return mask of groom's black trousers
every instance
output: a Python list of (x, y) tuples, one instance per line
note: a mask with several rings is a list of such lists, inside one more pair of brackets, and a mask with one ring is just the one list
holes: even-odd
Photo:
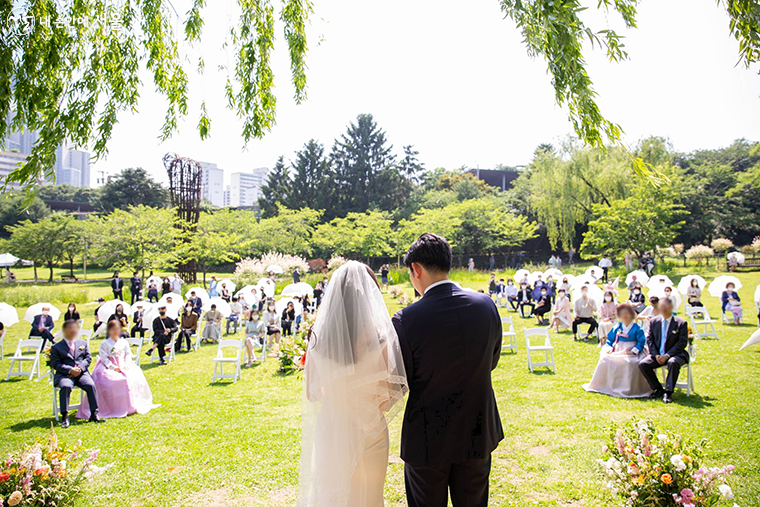
[(491, 466), (491, 455), (484, 459), (471, 459), (461, 463), (450, 464), (438, 466), (424, 466), (405, 463), (405, 480), (406, 494), (409, 507), (446, 507), (450, 491), (453, 507), (486, 507), (488, 503), (489, 485), (489, 478)]

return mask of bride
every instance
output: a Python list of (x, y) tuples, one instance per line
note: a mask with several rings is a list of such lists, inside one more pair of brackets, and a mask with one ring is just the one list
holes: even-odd
[(399, 402), (409, 390), (398, 339), (374, 275), (368, 266), (351, 260), (339, 268), (333, 275), (310, 336), (306, 355), (304, 397), (302, 419), (302, 448), (298, 507), (382, 507), (389, 446), (388, 421), (402, 408)]

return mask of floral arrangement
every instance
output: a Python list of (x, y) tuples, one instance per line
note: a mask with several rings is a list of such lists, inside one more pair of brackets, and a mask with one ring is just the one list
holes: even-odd
[(724, 238), (716, 238), (711, 242), (711, 246), (713, 250), (720, 253), (726, 251), (730, 248), (734, 246), (734, 243), (730, 239)]
[(241, 287), (247, 285), (254, 284), (262, 277), (266, 275), (266, 268), (272, 265), (278, 265), (283, 268), (285, 273), (292, 273), (296, 267), (303, 273), (309, 272), (309, 264), (303, 257), (273, 252), (270, 252), (258, 258), (245, 258), (238, 262), (234, 274), (234, 279), (237, 285)]
[(398, 301), (400, 305), (404, 308), (410, 305), (416, 301), (413, 297), (409, 297), (402, 289), (395, 287), (391, 286), (388, 291), (390, 296)]
[(624, 505), (632, 507), (713, 507), (733, 499), (734, 495), (726, 480), (733, 470), (732, 466), (706, 468), (702, 463), (706, 442), (695, 444), (672, 433), (660, 431), (645, 421), (640, 421), (625, 429), (611, 429), (609, 442), (602, 448), (606, 459), (598, 459), (600, 468), (607, 481), (607, 487), (613, 495), (624, 500)]
[(697, 265), (700, 264), (702, 259), (712, 257), (716, 254), (713, 249), (705, 245), (694, 245), (685, 252), (685, 256), (689, 259), (697, 260)]
[(302, 369), (304, 365), (304, 358), (307, 342), (305, 338), (305, 332), (299, 332), (291, 336), (281, 338), (277, 352), (277, 356), (280, 363), (280, 371), (283, 373), (290, 373)]
[(96, 475), (102, 473), (111, 466), (99, 467), (94, 464), (100, 451), (84, 449), (80, 440), (74, 447), (59, 443), (55, 433), (52, 429), (47, 441), (28, 446), (18, 453), (9, 455), (4, 461), (0, 462), (0, 506), (22, 506), (63, 507), (71, 505), (81, 490), (83, 481), (90, 480)]
[(327, 266), (329, 271), (332, 271), (336, 269), (342, 265), (348, 262), (348, 259), (338, 255), (339, 256), (334, 256), (328, 261)]

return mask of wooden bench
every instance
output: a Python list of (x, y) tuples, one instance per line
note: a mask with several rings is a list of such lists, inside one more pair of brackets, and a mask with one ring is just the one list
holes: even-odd
[(78, 280), (76, 276), (74, 275), (61, 275), (61, 278), (62, 282), (77, 282)]
[[(734, 268), (735, 270), (740, 269), (747, 268), (751, 269), (752, 268), (760, 268), (760, 257), (746, 257), (744, 263), (738, 265)], [(730, 270), (730, 263), (726, 260), (727, 270)]]

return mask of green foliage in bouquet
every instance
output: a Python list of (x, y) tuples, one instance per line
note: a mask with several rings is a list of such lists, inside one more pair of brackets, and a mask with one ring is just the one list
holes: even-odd
[(696, 443), (667, 431), (660, 431), (647, 421), (638, 421), (625, 428), (611, 428), (609, 441), (603, 448), (605, 459), (597, 460), (602, 473), (607, 481), (607, 487), (615, 497), (625, 500), (623, 504), (632, 507), (709, 507), (721, 505), (735, 497), (726, 480), (735, 467), (731, 465), (707, 468), (703, 464), (707, 443), (703, 441)]
[(50, 435), (46, 441), (27, 446), (17, 453), (12, 454), (0, 463), (0, 506), (11, 506), (66, 507), (72, 505), (76, 496), (81, 492), (83, 482), (104, 471), (109, 467), (99, 467), (94, 464), (100, 451), (85, 449), (79, 441), (74, 447), (60, 443), (52, 427)]

